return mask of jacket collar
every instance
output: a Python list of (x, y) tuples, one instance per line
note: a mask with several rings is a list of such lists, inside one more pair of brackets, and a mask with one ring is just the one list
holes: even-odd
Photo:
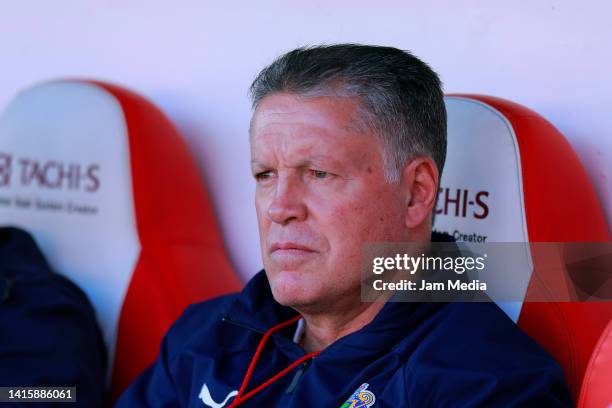
[[(419, 324), (445, 305), (445, 303), (432, 303), (388, 301), (371, 322), (361, 329), (342, 338), (332, 344), (328, 348), (344, 346), (356, 347), (361, 349), (371, 347), (380, 350), (381, 346), (394, 344), (405, 336)], [(261, 270), (251, 279), (229, 307), (224, 316), (224, 320), (234, 324), (263, 334), (270, 328), (295, 316), (299, 313), (292, 308), (281, 305), (274, 300), (268, 280), (264, 270)], [(447, 234), (434, 233), (432, 235), (432, 242), (454, 242), (453, 238)]]
[(299, 313), (292, 308), (283, 306), (274, 300), (268, 280), (264, 270), (261, 270), (250, 280), (225, 313), (224, 320), (251, 330), (261, 333), (265, 333), (268, 329), (297, 315)]
[[(342, 359), (346, 355), (368, 355), (372, 353), (387, 352), (424, 321), (430, 318), (434, 313), (446, 304), (440, 303), (401, 302), (391, 301), (386, 303), (372, 321), (362, 328), (338, 340), (329, 346), (318, 358)], [(255, 275), (231, 305), (224, 316), (225, 321), (262, 334), (275, 325), (290, 319), (299, 313), (293, 309), (279, 304), (273, 298), (265, 271), (263, 270)]]

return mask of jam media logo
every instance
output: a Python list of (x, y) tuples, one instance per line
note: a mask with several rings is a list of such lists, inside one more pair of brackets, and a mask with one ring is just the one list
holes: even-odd
[(81, 163), (65, 162), (54, 160), (38, 160), (30, 158), (20, 157), (15, 157), (10, 154), (0, 152), (0, 187), (10, 186), (11, 182), (16, 183), (22, 186), (33, 186), (42, 188), (53, 189), (83, 191), (92, 193), (97, 191), (100, 187), (101, 182), (99, 176), (100, 168), (100, 164), (93, 164), (85, 165)]
[(488, 217), (489, 213), (489, 207), (487, 203), (489, 195), (489, 191), (481, 191), (475, 192), (468, 189), (459, 189), (445, 188), (441, 187), (438, 193), (438, 197), (436, 210), (436, 214), (445, 215), (449, 215), (462, 218), (471, 217), (478, 219), (484, 219)]
[(354, 393), (344, 402), (340, 408), (369, 408), (376, 402), (376, 398), (373, 392), (368, 390), (369, 385), (368, 383), (364, 383), (356, 389)]
[(9, 186), (11, 178), (11, 170), (12, 156), (8, 154), (0, 152), (0, 187)]

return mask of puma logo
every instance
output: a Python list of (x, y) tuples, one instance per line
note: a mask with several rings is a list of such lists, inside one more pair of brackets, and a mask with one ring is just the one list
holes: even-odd
[(203, 401), (203, 403), (212, 408), (223, 408), (230, 398), (234, 397), (238, 394), (238, 390), (231, 391), (221, 403), (218, 403), (213, 400), (210, 392), (205, 382), (202, 388), (198, 397)]

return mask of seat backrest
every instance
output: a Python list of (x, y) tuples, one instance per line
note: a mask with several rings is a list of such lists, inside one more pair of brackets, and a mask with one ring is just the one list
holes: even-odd
[(241, 285), (227, 258), (211, 207), (194, 162), (177, 130), (155, 106), (137, 94), (113, 85), (93, 81), (62, 80), (37, 85), (19, 94), (8, 106), (0, 117), (0, 225), (16, 225), (31, 232), (54, 270), (67, 276), (85, 291), (95, 308), (109, 354), (109, 365), (112, 369), (112, 392), (115, 397), (156, 357), (163, 334), (188, 304), (239, 289)]
[[(586, 173), (569, 143), (553, 126), (538, 114), (520, 105), (498, 98), (480, 95), (448, 95), (446, 99), (448, 118), (448, 141), (447, 160), (442, 177), (436, 213), (434, 229), (447, 232), (466, 244), (510, 242), (521, 243), (548, 242), (609, 242), (610, 237), (602, 212)], [(499, 304), (504, 311), (559, 361), (564, 370), (574, 397), (577, 397), (588, 361), (599, 336), (612, 316), (612, 303), (543, 302), (516, 301)], [(521, 275), (523, 292), (528, 300), (534, 284), (531, 273), (538, 265), (527, 244), (527, 250), (505, 265), (494, 265), (509, 273), (527, 272)]]
[(578, 404), (578, 408), (599, 408), (603, 407), (608, 408), (612, 405), (612, 390), (610, 386), (610, 382), (612, 378), (612, 321), (609, 322), (600, 339), (592, 355), (586, 371), (580, 394), (580, 398)]

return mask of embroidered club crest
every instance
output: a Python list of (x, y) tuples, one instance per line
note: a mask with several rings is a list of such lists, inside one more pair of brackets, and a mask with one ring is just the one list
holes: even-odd
[(368, 408), (372, 406), (375, 402), (376, 398), (373, 392), (368, 390), (369, 385), (368, 383), (364, 383), (355, 390), (355, 391), (340, 408)]

